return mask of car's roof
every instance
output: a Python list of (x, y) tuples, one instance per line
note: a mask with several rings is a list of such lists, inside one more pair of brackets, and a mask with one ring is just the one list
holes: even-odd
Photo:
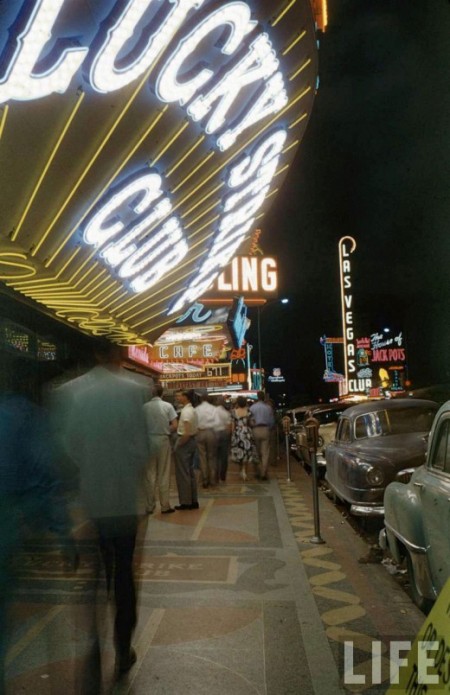
[(450, 411), (450, 400), (449, 400), (442, 404), (439, 410), (439, 414)]
[(382, 410), (389, 410), (424, 407), (430, 407), (437, 410), (439, 405), (435, 402), (430, 400), (409, 398), (396, 398), (394, 399), (384, 399), (370, 402), (366, 402), (355, 405), (345, 411), (345, 417), (352, 417), (367, 413), (376, 412)]
[(316, 412), (328, 410), (337, 410), (349, 407), (350, 404), (344, 401), (339, 402), (315, 404), (297, 407), (289, 409), (285, 412), (292, 414), (311, 411)]

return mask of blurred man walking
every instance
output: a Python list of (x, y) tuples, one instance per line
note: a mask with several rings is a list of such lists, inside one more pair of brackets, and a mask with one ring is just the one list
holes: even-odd
[[(132, 564), (137, 530), (138, 492), (148, 458), (148, 451), (143, 406), (144, 390), (125, 376), (120, 368), (121, 358), (120, 348), (110, 343), (99, 343), (95, 353), (98, 364), (87, 376), (84, 387), (79, 385), (73, 394), (71, 412), (69, 418), (68, 444), (73, 457), (80, 469), (80, 496), (86, 512), (97, 529), (99, 545), (106, 565), (107, 574), (111, 572), (114, 583), (116, 610), (114, 632), (116, 655), (116, 669), (119, 674), (128, 670), (136, 660), (136, 655), (130, 644), (136, 623), (136, 598)], [(100, 691), (101, 674), (98, 634), (93, 637), (89, 672), (85, 676), (84, 693)]]

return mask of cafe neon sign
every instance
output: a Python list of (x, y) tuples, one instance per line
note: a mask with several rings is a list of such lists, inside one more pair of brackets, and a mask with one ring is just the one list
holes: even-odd
[[(289, 82), (294, 77), (285, 74), (280, 57), (268, 32), (263, 30), (247, 2), (208, 3), (204, 0), (136, 0), (116, 4), (89, 41), (70, 34), (63, 22), (74, 3), (69, 0), (35, 0), (15, 4), (21, 9), (11, 27), (0, 65), (0, 105), (13, 101), (29, 102), (64, 93), (80, 82), (80, 89), (103, 95), (111, 94), (125, 88), (154, 71), (146, 86), (165, 108), (172, 104), (184, 109), (187, 121), (209, 138), (212, 151), (226, 156), (224, 163), (225, 186), (220, 198), (221, 212), (216, 222), (209, 247), (188, 279), (184, 290), (172, 299), (166, 310), (168, 315), (181, 313), (209, 288), (251, 233), (279, 169), (283, 153), (289, 144), (289, 125), (276, 123), (276, 119), (289, 105)], [(191, 245), (179, 206), (161, 170), (141, 167), (128, 169), (128, 174), (113, 182), (80, 223), (78, 230), (84, 244), (92, 249), (105, 268), (132, 294), (140, 294), (154, 287), (182, 264), (191, 252)], [(211, 62), (212, 51), (222, 55), (220, 66)], [(65, 27), (64, 36), (58, 33), (61, 22)]]

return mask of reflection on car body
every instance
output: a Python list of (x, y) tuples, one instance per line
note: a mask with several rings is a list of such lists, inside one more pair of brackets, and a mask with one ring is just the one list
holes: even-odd
[(394, 482), (386, 488), (384, 500), (385, 510), (385, 528), (380, 535), (380, 543), (384, 548), (388, 547), (395, 560), (399, 562), (406, 557), (413, 599), (420, 608), (427, 611), (450, 576), (450, 400), (439, 411), (434, 421), (429, 440), (426, 464), (415, 470), (408, 484), (402, 485)]
[(363, 403), (350, 408), (340, 417), (336, 432), (336, 439), (326, 447), (326, 479), (335, 496), (350, 504), (351, 513), (361, 516), (375, 516), (384, 514), (383, 500), (384, 490), (387, 484), (397, 479), (406, 481), (407, 473), (424, 463), (427, 437), (438, 407), (435, 402), (417, 399), (395, 399)]

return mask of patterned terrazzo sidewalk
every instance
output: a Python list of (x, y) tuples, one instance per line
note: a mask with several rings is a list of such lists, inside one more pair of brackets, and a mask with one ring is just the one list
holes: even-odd
[[(272, 469), (272, 479), (267, 483), (255, 481), (241, 485), (236, 471), (230, 473), (228, 482), (200, 497), (200, 510), (142, 517), (136, 561), (136, 575), (139, 586), (139, 620), (135, 638), (138, 660), (130, 675), (117, 685), (113, 681), (112, 608), (101, 585), (97, 600), (97, 621), (101, 631), (104, 692), (167, 695), (186, 693), (216, 695), (332, 695), (345, 692), (343, 681), (343, 638), (355, 639), (355, 671), (369, 673), (371, 640), (384, 636), (413, 636), (422, 619), (405, 595), (381, 567), (357, 565), (358, 554), (364, 554), (364, 546), (351, 529), (341, 524), (341, 515), (324, 497), (321, 501), (323, 535), (327, 543), (322, 546), (311, 545), (310, 480), (296, 464), (292, 466), (293, 482), (288, 483), (282, 466)], [(8, 693), (74, 694), (88, 643), (96, 588), (94, 547), (81, 526), (81, 565), (77, 573), (68, 577), (54, 548), (31, 543), (22, 559), (14, 616), (12, 645), (8, 655)], [(373, 686), (369, 683), (360, 689), (370, 693), (385, 692), (385, 685)]]

